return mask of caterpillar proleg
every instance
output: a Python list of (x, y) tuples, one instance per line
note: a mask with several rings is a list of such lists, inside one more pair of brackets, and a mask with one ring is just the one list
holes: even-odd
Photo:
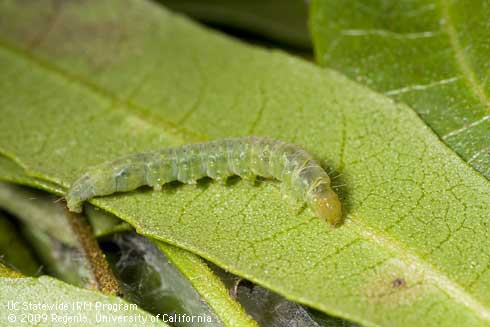
[(307, 203), (317, 217), (336, 226), (341, 220), (341, 205), (337, 194), (332, 190), (329, 177), (325, 171), (313, 157), (299, 146), (270, 138), (249, 136), (247, 137), (222, 139), (206, 143), (189, 144), (174, 148), (163, 149), (151, 152), (132, 154), (92, 167), (72, 184), (66, 195), (68, 207), (71, 211), (80, 212), (83, 201), (99, 196), (107, 195), (117, 192), (131, 191), (143, 185), (148, 185), (158, 191), (163, 184), (175, 181), (191, 184), (206, 176), (218, 180), (225, 180), (234, 174), (243, 178), (252, 179), (256, 176), (276, 179), (286, 184), (294, 198)]

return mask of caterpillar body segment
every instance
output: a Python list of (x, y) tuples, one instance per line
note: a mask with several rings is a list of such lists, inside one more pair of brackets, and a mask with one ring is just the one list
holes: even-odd
[(66, 195), (68, 207), (71, 211), (80, 212), (83, 201), (99, 196), (107, 195), (117, 192), (131, 191), (143, 185), (147, 185), (157, 190), (161, 189), (162, 185), (174, 181), (191, 184), (206, 176), (224, 182), (229, 176), (236, 175), (248, 179), (253, 179), (257, 176), (279, 179), (291, 192), (293, 197), (308, 204), (318, 218), (335, 225), (341, 221), (341, 205), (337, 195), (331, 188), (329, 176), (314, 158), (299, 146), (270, 138), (249, 136), (249, 137), (222, 139), (206, 143), (190, 144), (179, 147), (129, 155), (92, 167), (72, 184)]

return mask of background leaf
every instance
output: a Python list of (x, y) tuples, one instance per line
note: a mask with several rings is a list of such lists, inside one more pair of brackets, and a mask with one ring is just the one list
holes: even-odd
[(96, 289), (107, 294), (115, 294), (119, 292), (119, 286), (94, 237), (89, 226), (82, 215), (77, 215), (69, 212), (63, 204), (53, 195), (8, 183), (0, 182), (0, 208), (5, 210), (17, 218), (22, 233), (29, 243), (33, 251), (43, 265), (43, 270), (60, 279), (73, 285), (90, 289)]
[(489, 182), (471, 169), (441, 143), (409, 107), (397, 104), (329, 70), (323, 70), (288, 55), (249, 47), (202, 28), (151, 3), (126, 1), (88, 1), (49, 6), (35, 2), (19, 7), (6, 2), (0, 10), (0, 62), (2, 66), (0, 109), (0, 151), (22, 164), (28, 174), (67, 187), (87, 166), (125, 154), (180, 144), (184, 142), (250, 134), (265, 135), (301, 144), (337, 173), (333, 174), (347, 214), (345, 225), (334, 229), (305, 211), (296, 215), (282, 198), (276, 183), (267, 181), (255, 186), (239, 181), (226, 186), (213, 183), (191, 186), (167, 187), (159, 193), (144, 189), (91, 201), (131, 223), (138, 232), (194, 252), (224, 268), (297, 301), (323, 311), (368, 325), (487, 326), (490, 319), (489, 258), (482, 250), (490, 247), (487, 213), (490, 208)]
[(271, 40), (292, 48), (311, 51), (311, 42), (307, 24), (308, 6), (305, 0), (236, 0), (232, 1), (220, 0), (209, 0), (205, 1), (193, 0), (157, 0), (170, 9), (184, 13), (194, 18), (209, 24), (227, 29), (227, 31), (236, 32), (241, 36), (259, 41)]
[(9, 220), (7, 216), (0, 212), (0, 265), (4, 264), (11, 267), (22, 274), (32, 276), (39, 272), (40, 268), (39, 264), (30, 251), (25, 241), (21, 236), (15, 225)]
[(490, 70), (488, 41), (490, 37), (490, 8), (487, 1), (472, 1), (470, 5), (463, 1), (363, 1), (359, 0), (337, 1), (316, 1), (312, 2), (310, 22), (317, 63), (336, 69), (376, 90), (413, 107), (446, 144), (483, 175), (490, 179), (490, 81), (489, 77)]

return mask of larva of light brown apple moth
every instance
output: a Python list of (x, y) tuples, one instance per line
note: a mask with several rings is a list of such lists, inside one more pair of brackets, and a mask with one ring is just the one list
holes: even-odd
[(190, 144), (174, 148), (169, 148), (151, 152), (132, 154), (92, 167), (72, 184), (66, 195), (68, 207), (71, 211), (80, 212), (83, 201), (99, 196), (107, 195), (117, 192), (131, 191), (143, 185), (147, 185), (159, 191), (162, 185), (176, 180), (184, 183), (193, 184), (199, 179), (206, 176), (222, 181), (233, 175), (248, 179), (252, 179), (258, 176), (277, 179), (286, 184), (286, 189), (291, 190), (293, 197), (308, 204), (317, 217), (336, 226), (341, 220), (341, 205), (337, 194), (332, 190), (329, 177), (325, 171), (313, 157), (299, 146), (270, 138), (250, 136), (246, 137), (222, 139), (206, 143)]

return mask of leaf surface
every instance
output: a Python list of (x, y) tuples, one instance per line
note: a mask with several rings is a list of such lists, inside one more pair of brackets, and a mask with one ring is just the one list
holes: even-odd
[[(482, 249), (490, 249), (488, 214), (490, 207), (489, 182), (443, 145), (411, 109), (371, 91), (330, 70), (323, 70), (286, 54), (249, 47), (198, 26), (150, 2), (108, 1), (64, 2), (60, 7), (31, 3), (20, 8), (7, 3), (0, 10), (0, 61), (3, 73), (0, 79), (0, 151), (21, 164), (28, 174), (67, 187), (89, 166), (121, 155), (201, 140), (252, 134), (275, 137), (304, 146), (331, 169), (346, 212), (346, 223), (337, 229), (326, 225), (306, 210), (296, 214), (282, 197), (277, 183), (266, 181), (254, 186), (240, 180), (227, 186), (211, 182), (193, 186), (168, 186), (161, 193), (142, 188), (137, 191), (91, 200), (95, 204), (132, 224), (139, 233), (182, 247), (203, 257), (232, 272), (271, 289), (291, 299), (329, 313), (367, 325), (486, 326), (490, 323), (490, 283), (489, 258)], [(24, 25), (26, 21), (37, 24), (36, 30)]]
[(310, 24), (317, 62), (321, 65), (333, 68), (398, 101), (409, 103), (446, 144), (483, 175), (490, 179), (490, 70), (488, 41), (490, 37), (490, 8), (486, 1), (472, 1), (470, 5), (463, 1), (373, 1), (369, 2), (354, 0), (340, 1), (312, 1)]

